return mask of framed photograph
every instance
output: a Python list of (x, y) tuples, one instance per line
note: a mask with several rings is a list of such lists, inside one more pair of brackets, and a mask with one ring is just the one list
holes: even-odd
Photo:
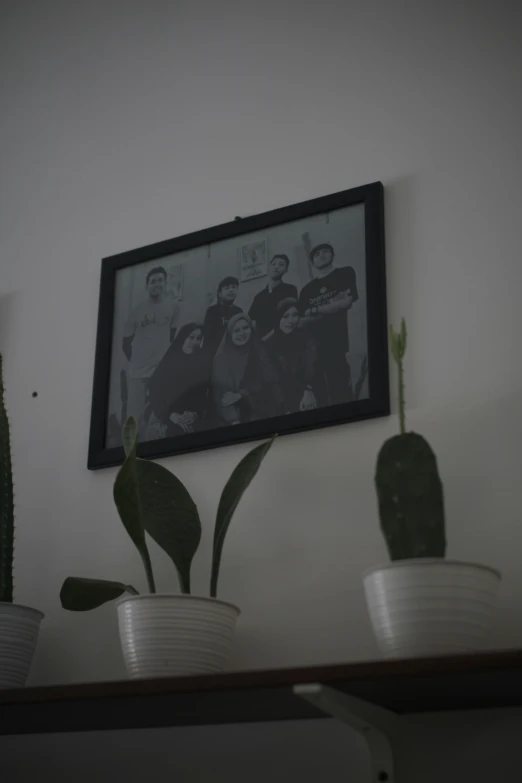
[(138, 420), (140, 457), (155, 458), (344, 423), (389, 414), (389, 401), (383, 193), (382, 183), (375, 183), (220, 225), (103, 259), (102, 264), (88, 466), (91, 470), (122, 463), (124, 456), (121, 440), (121, 425), (130, 414)]
[(268, 268), (267, 247), (267, 240), (265, 239), (253, 242), (249, 242), (241, 247), (240, 260), (240, 282), (243, 283), (247, 281), (259, 278), (267, 275)]

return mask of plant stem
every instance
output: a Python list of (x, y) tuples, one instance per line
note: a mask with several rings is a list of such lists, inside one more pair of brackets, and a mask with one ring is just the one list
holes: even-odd
[(154, 579), (150, 557), (147, 550), (146, 552), (142, 557), (145, 569), (148, 587), (150, 594), (156, 593), (156, 591)]
[(399, 415), (400, 433), (405, 435), (405, 406), (404, 383), (404, 373), (402, 356), (397, 360), (398, 368), (398, 381), (399, 403)]

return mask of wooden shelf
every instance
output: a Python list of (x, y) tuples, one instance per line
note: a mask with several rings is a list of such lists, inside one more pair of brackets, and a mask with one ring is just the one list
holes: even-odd
[(383, 661), (191, 677), (31, 688), (0, 692), (0, 735), (140, 728), (307, 719), (326, 716), (293, 693), (292, 686), (299, 683), (321, 683), (400, 714), (453, 710), (522, 706), (522, 650), (429, 659)]

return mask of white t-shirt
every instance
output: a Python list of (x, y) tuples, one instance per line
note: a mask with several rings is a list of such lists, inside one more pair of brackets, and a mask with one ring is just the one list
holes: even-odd
[(130, 316), (125, 326), (124, 333), (125, 338), (133, 337), (131, 349), (132, 353), (129, 368), (129, 378), (144, 379), (150, 377), (169, 347), (171, 330), (176, 328), (179, 316), (179, 307), (176, 301), (169, 296), (164, 298), (157, 302), (149, 298), (147, 301), (137, 306)]

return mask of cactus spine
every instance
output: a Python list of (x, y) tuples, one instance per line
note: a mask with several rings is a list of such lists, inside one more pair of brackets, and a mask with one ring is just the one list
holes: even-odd
[(10, 443), (9, 422), (5, 406), (3, 378), (3, 361), (0, 353), (0, 602), (13, 602), (13, 561), (14, 539), (14, 505)]
[(375, 479), (378, 498), (381, 527), (392, 560), (416, 558), (444, 558), (446, 548), (443, 487), (439, 476), (435, 454), (426, 440), (418, 433), (406, 432), (403, 359), (406, 349), (406, 325), (403, 318), (400, 331), (396, 333), (390, 325), (390, 351), (398, 367), (399, 416), (400, 434), (391, 438), (384, 443), (378, 455)]

